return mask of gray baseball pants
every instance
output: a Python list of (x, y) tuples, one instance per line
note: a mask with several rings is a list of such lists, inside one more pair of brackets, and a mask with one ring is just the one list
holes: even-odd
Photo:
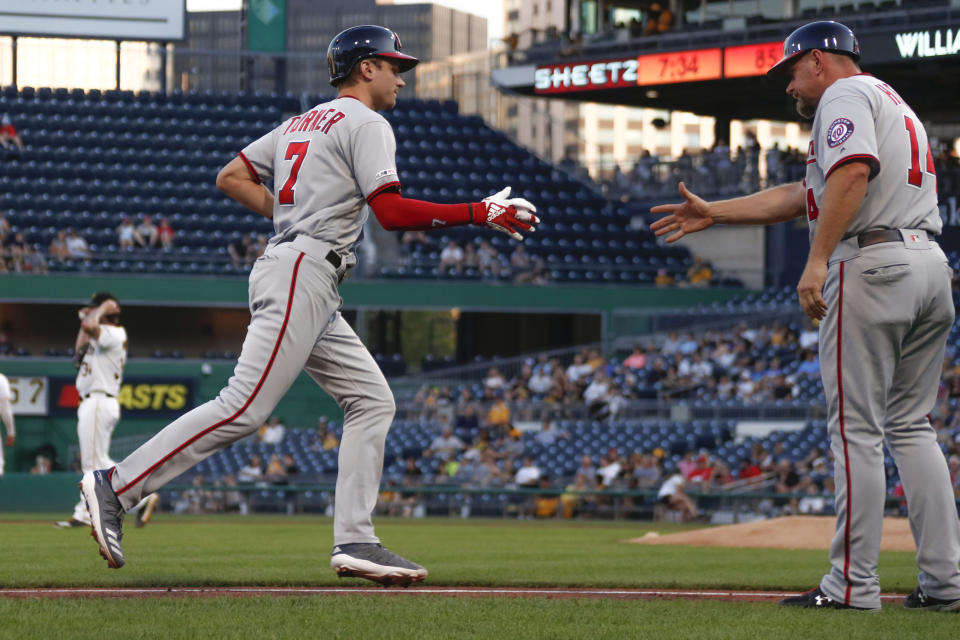
[(944, 599), (960, 599), (960, 526), (946, 462), (928, 418), (935, 405), (946, 340), (954, 319), (950, 269), (941, 248), (925, 239), (915, 243), (889, 242), (858, 248), (855, 239), (846, 241), (851, 258), (830, 264), (824, 294), (829, 309), (820, 327), (821, 372), (828, 405), (828, 425), (835, 462), (837, 526), (830, 552), (832, 568), (819, 584), (823, 592), (834, 600), (857, 607), (874, 608), (880, 607), (880, 588), (877, 573), (886, 490), (882, 444), (885, 440), (899, 470), (909, 510), (909, 521), (918, 550), (919, 584), (929, 596)]
[(344, 412), (344, 427), (340, 446), (334, 521), (334, 544), (378, 542), (371, 519), (379, 491), (385, 441), (395, 410), (392, 392), (371, 355), (339, 312), (338, 273), (323, 257), (322, 247), (305, 254), (288, 243), (270, 247), (254, 266), (249, 279), (251, 322), (233, 375), (217, 397), (178, 418), (116, 466), (110, 480), (125, 509), (129, 510), (141, 499), (212, 454), (259, 429), (303, 369), (336, 400)]

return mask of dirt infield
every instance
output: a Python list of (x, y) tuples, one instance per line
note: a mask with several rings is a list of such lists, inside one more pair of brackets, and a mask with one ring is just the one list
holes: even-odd
[[(682, 545), (697, 546), (827, 550), (834, 534), (836, 519), (832, 516), (791, 516), (739, 524), (721, 526), (663, 535), (650, 532), (643, 537), (627, 540), (632, 543), (660, 545)], [(915, 551), (915, 547), (907, 518), (884, 518), (882, 533), (882, 549), (886, 551)]]
[[(384, 595), (400, 597), (436, 596), (447, 597), (581, 599), (611, 599), (634, 600), (671, 599), (705, 599), (750, 602), (771, 602), (796, 593), (784, 592), (710, 590), (603, 589), (521, 588), (473, 587), (413, 587), (406, 589), (396, 588), (338, 587), (216, 587), (204, 588), (182, 587), (154, 588), (84, 588), (67, 588), (0, 589), (0, 598), (18, 599), (109, 598), (208, 597), (305, 596), (357, 596)], [(880, 597), (886, 601), (901, 601), (904, 594), (886, 594)]]

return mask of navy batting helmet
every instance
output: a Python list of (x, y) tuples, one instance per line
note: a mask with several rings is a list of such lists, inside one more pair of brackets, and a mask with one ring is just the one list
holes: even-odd
[(388, 59), (398, 64), (402, 73), (418, 65), (418, 59), (401, 52), (402, 45), (396, 33), (384, 27), (372, 25), (365, 25), (348, 28), (335, 36), (328, 46), (327, 57), (331, 85), (336, 86), (347, 78), (356, 64), (366, 58), (376, 57)]
[(800, 27), (792, 32), (784, 42), (782, 59), (775, 64), (767, 73), (771, 75), (785, 71), (806, 52), (816, 49), (829, 52), (847, 55), (855, 61), (860, 59), (860, 49), (859, 44), (851, 29), (840, 23), (833, 21), (816, 21)]

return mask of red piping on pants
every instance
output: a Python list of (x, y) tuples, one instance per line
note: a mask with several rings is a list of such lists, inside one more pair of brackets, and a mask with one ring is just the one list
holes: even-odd
[(305, 254), (301, 253), (295, 263), (292, 276), (285, 315), (271, 355), (258, 383), (248, 399), (240, 409), (233, 415), (201, 431), (176, 448), (115, 493), (120, 496), (132, 487), (136, 485), (175, 455), (205, 435), (224, 425), (231, 423), (243, 414), (257, 396), (265, 381), (271, 369), (276, 357), (290, 317), (299, 267)]

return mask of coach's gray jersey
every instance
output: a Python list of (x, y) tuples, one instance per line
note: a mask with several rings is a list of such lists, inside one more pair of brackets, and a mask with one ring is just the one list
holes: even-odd
[(854, 159), (865, 160), (871, 167), (870, 180), (864, 200), (847, 231), (848, 236), (875, 229), (923, 229), (938, 235), (942, 227), (937, 204), (936, 177), (926, 133), (917, 115), (890, 86), (869, 74), (861, 74), (836, 81), (824, 92), (817, 109), (811, 132), (804, 185), (807, 190), (807, 211), (812, 243), (826, 180), (834, 169)]
[(275, 235), (271, 240), (272, 244), (293, 239), (297, 235), (307, 235), (326, 242), (339, 253), (347, 253), (358, 240), (369, 211), (366, 203), (375, 193), (398, 184), (395, 160), (396, 144), (392, 128), (383, 117), (353, 97), (340, 97), (287, 120), (274, 130), (247, 146), (239, 155), (259, 180), (272, 179), (275, 199), (273, 215)]

